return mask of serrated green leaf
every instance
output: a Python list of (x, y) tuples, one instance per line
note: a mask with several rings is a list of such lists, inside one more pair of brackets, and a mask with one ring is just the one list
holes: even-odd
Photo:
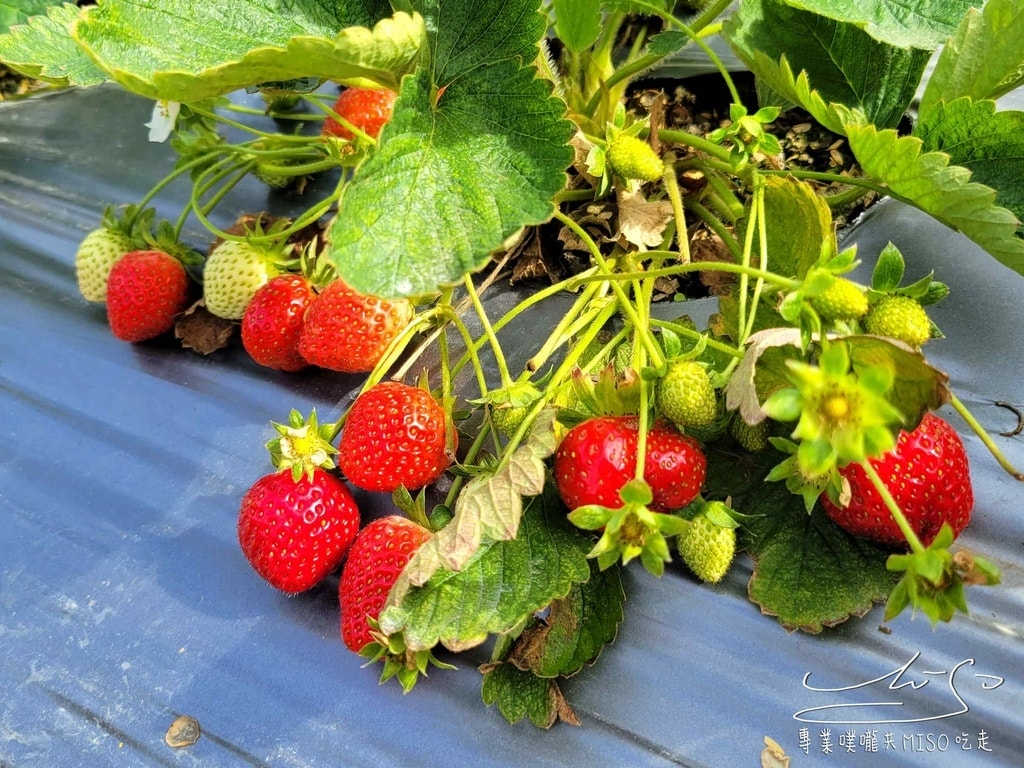
[(1024, 36), (1024, 6), (1017, 0), (988, 0), (982, 9), (970, 9), (942, 50), (922, 94), (919, 112), (924, 118), (940, 102), (950, 102), (962, 96), (968, 96), (976, 100), (995, 99), (1020, 84), (1024, 71), (1024, 47), (1020, 44)]
[(899, 137), (894, 130), (880, 131), (871, 125), (849, 125), (847, 131), (850, 147), (865, 173), (885, 183), (893, 196), (919, 208), (952, 228), (961, 232), (1006, 266), (1024, 275), (1024, 239), (1015, 236), (1020, 223), (1012, 212), (996, 204), (996, 191), (989, 187), (971, 180), (971, 171), (966, 167), (950, 164), (950, 157), (945, 153), (925, 151), (922, 139), (914, 136)]
[(65, 0), (0, 0), (0, 33), (6, 33), (10, 27), (19, 24), (24, 24), (30, 17), (38, 15), (45, 15), (49, 8), (62, 5)]
[(484, 543), (460, 572), (437, 570), (430, 581), (421, 586), (392, 592), (380, 619), (381, 628), (389, 636), (401, 631), (408, 647), (413, 650), (430, 649), (439, 642), (451, 650), (460, 651), (483, 642), (489, 634), (509, 631), (526, 617), (568, 594), (573, 584), (585, 581), (591, 576), (586, 555), (592, 541), (567, 521), (565, 509), (554, 490), (549, 488), (545, 493), (530, 500), (523, 512), (517, 537), (512, 540)]
[(995, 102), (988, 100), (975, 101), (966, 96), (947, 103), (939, 102), (926, 114), (915, 128), (914, 134), (923, 140), (925, 150), (943, 152), (949, 155), (952, 162), (970, 168), (973, 181), (992, 187), (997, 191), (996, 201), (1020, 219), (1024, 219), (1024, 111), (997, 111)]
[[(523, 46), (506, 46), (511, 58), (494, 59), (494, 50), (467, 76), (453, 66), (467, 66), (465, 51), (448, 49), (434, 54), (438, 68), (433, 75), (424, 71), (404, 82), (390, 123), (384, 128), (377, 148), (345, 190), (341, 208), (330, 232), (330, 258), (346, 281), (361, 292), (388, 297), (423, 295), (455, 282), (486, 264), (491, 254), (524, 226), (544, 222), (553, 214), (552, 198), (565, 184), (565, 171), (573, 156), (568, 144), (573, 125), (565, 119), (565, 105), (552, 96), (551, 83), (538, 79), (534, 68), (522, 64)], [(490, 29), (484, 35), (498, 52), (503, 47)], [(480, 56), (479, 42), (466, 36), (467, 46)], [(480, 0), (481, 12), (497, 0)], [(535, 58), (537, 39), (533, 39), (529, 63)], [(528, 31), (513, 29), (506, 32), (523, 37)], [(446, 86), (439, 100), (437, 88)]]
[(893, 373), (892, 384), (885, 397), (898, 408), (908, 428), (915, 428), (926, 411), (932, 411), (949, 401), (948, 375), (931, 366), (919, 352), (880, 337), (868, 336), (847, 336), (846, 340), (853, 371), (862, 377), (871, 369), (887, 369)]
[(620, 568), (614, 567), (600, 571), (593, 562), (591, 578), (583, 584), (574, 584), (567, 597), (552, 602), (548, 615), (519, 639), (525, 641), (513, 651), (510, 661), (540, 677), (571, 676), (595, 661), (604, 647), (613, 641), (624, 615), (623, 608), (625, 597), (621, 582)]
[(908, 3), (904, 0), (875, 0), (871, 3), (860, 0), (784, 0), (788, 5), (858, 27), (874, 38), (894, 46), (919, 48), (928, 51), (934, 50), (952, 34), (967, 11), (973, 7), (982, 5), (983, 0), (920, 0)]
[[(731, 45), (763, 84), (787, 99), (793, 99), (795, 94), (786, 93), (786, 83), (778, 64), (784, 56), (793, 69), (806, 72), (809, 85), (818, 92), (825, 103), (833, 102), (863, 111), (872, 123), (888, 128), (898, 124), (912, 99), (929, 58), (929, 51), (903, 47), (879, 41), (857, 26), (787, 6), (780, 0), (751, 0), (741, 4), (739, 9), (726, 23), (724, 31)], [(771, 103), (769, 99), (761, 98), (762, 103)], [(834, 131), (833, 125), (822, 123)]]
[(569, 50), (575, 53), (584, 51), (595, 43), (602, 29), (603, 16), (601, 12), (602, 0), (553, 0), (552, 5), (554, 12), (556, 34), (560, 42)]
[(418, 15), (399, 12), (391, 17), (388, 3), (350, 1), (326, 4), (317, 0), (213, 0), (197, 3), (192, 0), (165, 0), (158, 4), (133, 0), (110, 0), (83, 17), (73, 28), (73, 35), (99, 65), (125, 88), (149, 97), (182, 102), (195, 101), (270, 81), (285, 81), (309, 77), (343, 81), (369, 81), (397, 90), (399, 79), (418, 65), (426, 38), (425, 21)]
[(802, 279), (819, 258), (824, 248), (831, 252), (836, 251), (835, 230), (830, 209), (822, 197), (810, 184), (789, 177), (772, 176), (765, 179), (764, 201), (768, 248), (771, 260), (766, 267), (781, 275)]
[(482, 699), (487, 706), (495, 705), (504, 719), (513, 725), (526, 717), (537, 727), (547, 729), (557, 721), (559, 692), (555, 681), (538, 677), (530, 672), (523, 671), (510, 664), (498, 664), (485, 671), (482, 687)]
[[(70, 27), (83, 10), (72, 4), (49, 3), (50, 7), (42, 16), (43, 7), (36, 9), (40, 14), (29, 19), (18, 15), (18, 10), (7, 11), (8, 17), (20, 25), (8, 33), (0, 36), (0, 61), (13, 70), (42, 81), (61, 86), (74, 85), (83, 87), (97, 85), (108, 79), (104, 72), (98, 68), (71, 36)], [(6, 28), (0, 20), (0, 31)]]
[(747, 548), (756, 563), (748, 587), (749, 596), (766, 614), (776, 616), (784, 627), (814, 633), (843, 622), (853, 616), (862, 616), (876, 603), (884, 600), (896, 582), (886, 568), (888, 552), (844, 532), (817, 506), (808, 514), (800, 497), (790, 493), (783, 485), (768, 484), (735, 503), (752, 517), (746, 523)]

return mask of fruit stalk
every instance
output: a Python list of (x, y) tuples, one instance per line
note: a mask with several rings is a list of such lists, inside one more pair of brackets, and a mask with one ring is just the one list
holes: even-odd
[(1002, 468), (1016, 480), (1024, 482), (1024, 474), (1015, 467), (996, 444), (992, 438), (962, 402), (955, 394), (950, 393), (950, 404), (967, 423), (981, 440)]
[(878, 492), (897, 525), (914, 553), (920, 553), (924, 551), (925, 547), (888, 489), (875, 469), (868, 460), (863, 460), (860, 464)]

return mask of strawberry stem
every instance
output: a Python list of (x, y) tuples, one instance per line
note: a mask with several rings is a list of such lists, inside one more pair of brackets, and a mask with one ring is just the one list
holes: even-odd
[[(638, 316), (633, 303), (615, 278), (615, 274), (588, 233), (576, 222), (560, 211), (555, 211), (555, 217), (568, 227), (584, 242), (602, 273), (597, 279), (607, 279), (618, 300), (620, 308), (637, 329), (645, 327)], [(664, 362), (660, 350), (650, 337), (649, 333), (640, 333), (639, 338), (653, 362), (654, 367), (658, 367)], [(631, 280), (641, 277), (649, 277), (648, 273), (641, 272), (634, 274)]]
[(501, 384), (503, 388), (511, 387), (513, 383), (503, 351), (474, 285), (471, 276), (467, 275), (464, 279), (463, 283), (469, 298), (481, 324), (485, 336), (491, 347), (501, 380)]
[(971, 428), (982, 441), (1002, 468), (1015, 479), (1019, 481), (1024, 481), (1024, 474), (1016, 468), (1002, 452), (988, 433), (955, 394), (950, 393), (950, 403), (957, 412)]
[(679, 252), (678, 257), (680, 263), (687, 264), (691, 262), (691, 255), (689, 245), (689, 237), (682, 197), (679, 189), (674, 160), (665, 163), (665, 172), (663, 176), (664, 187), (673, 210), (676, 232), (675, 238)]
[(924, 552), (925, 548), (917, 534), (911, 526), (908, 520), (877, 472), (867, 459), (859, 463), (880, 495), (891, 515), (907, 541), (914, 554)]

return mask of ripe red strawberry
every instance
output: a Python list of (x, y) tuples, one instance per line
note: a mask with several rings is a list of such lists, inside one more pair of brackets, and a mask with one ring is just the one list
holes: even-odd
[(154, 338), (168, 331), (173, 327), (176, 316), (187, 308), (189, 296), (189, 279), (181, 262), (163, 251), (148, 250), (128, 252), (111, 267), (107, 284), (107, 304), (108, 320), (113, 334), (122, 340), (136, 342)]
[(413, 314), (412, 304), (404, 299), (387, 301), (356, 292), (341, 280), (334, 280), (324, 289), (308, 312), (299, 339), (299, 352), (309, 363), (327, 369), (345, 373), (363, 373), (371, 371), (383, 355), (388, 346), (410, 322)]
[(437, 480), (451, 463), (456, 438), (454, 432), (450, 432), (452, 445), (448, 442), (448, 419), (442, 406), (425, 389), (387, 380), (374, 386), (359, 396), (350, 408), (338, 446), (337, 465), (354, 484), (366, 490), (391, 493), (401, 486), (414, 490)]
[(264, 366), (284, 371), (297, 371), (309, 365), (298, 351), (299, 338), (306, 313), (317, 297), (309, 281), (300, 274), (288, 274), (275, 277), (257, 290), (247, 307), (241, 323), (241, 335), (243, 346), (254, 361)]
[(359, 510), (346, 485), (334, 475), (318, 468), (296, 480), (288, 470), (266, 475), (253, 484), (242, 499), (238, 521), (238, 538), (244, 555), (259, 575), (276, 588), (290, 594), (302, 592), (318, 584), (338, 567), (355, 538), (360, 524)]
[(341, 612), (340, 626), (342, 639), (350, 650), (357, 653), (374, 640), (368, 619), (377, 620), (392, 587), (411, 557), (431, 536), (430, 531), (409, 519), (396, 515), (373, 520), (360, 531), (348, 554), (339, 585), (339, 600)]
[[(967, 456), (959, 435), (947, 422), (929, 412), (913, 432), (901, 431), (894, 449), (878, 458), (869, 460), (922, 542), (927, 547), (944, 523), (949, 523), (956, 537), (969, 523), (974, 501)], [(906, 545), (905, 539), (864, 470), (858, 464), (850, 464), (839, 471), (849, 483), (851, 494), (850, 503), (843, 508), (824, 495), (820, 498), (825, 511), (841, 527), (851, 533), (894, 546)]]
[[(637, 460), (638, 426), (636, 416), (607, 416), (588, 419), (570, 430), (560, 443), (554, 458), (554, 478), (561, 497), (570, 510), (587, 505), (598, 505), (612, 509), (622, 507), (619, 492), (625, 484), (634, 478)], [(663, 512), (679, 509), (693, 501), (699, 493), (706, 475), (706, 458), (696, 440), (682, 434), (666, 423), (658, 422), (648, 431), (644, 478), (654, 494), (650, 509)]]
[[(332, 109), (346, 121), (372, 138), (377, 138), (382, 128), (390, 119), (397, 94), (389, 89), (375, 89), (355, 87), (350, 87), (341, 92)], [(329, 115), (324, 123), (321, 133), (325, 136), (332, 136), (346, 140), (354, 139), (354, 133)]]

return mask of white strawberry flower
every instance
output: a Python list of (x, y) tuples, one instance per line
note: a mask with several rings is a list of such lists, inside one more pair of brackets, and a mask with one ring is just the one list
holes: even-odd
[(155, 104), (150, 122), (144, 124), (149, 130), (149, 141), (161, 143), (167, 140), (174, 128), (180, 109), (180, 103), (166, 100), (158, 100)]

